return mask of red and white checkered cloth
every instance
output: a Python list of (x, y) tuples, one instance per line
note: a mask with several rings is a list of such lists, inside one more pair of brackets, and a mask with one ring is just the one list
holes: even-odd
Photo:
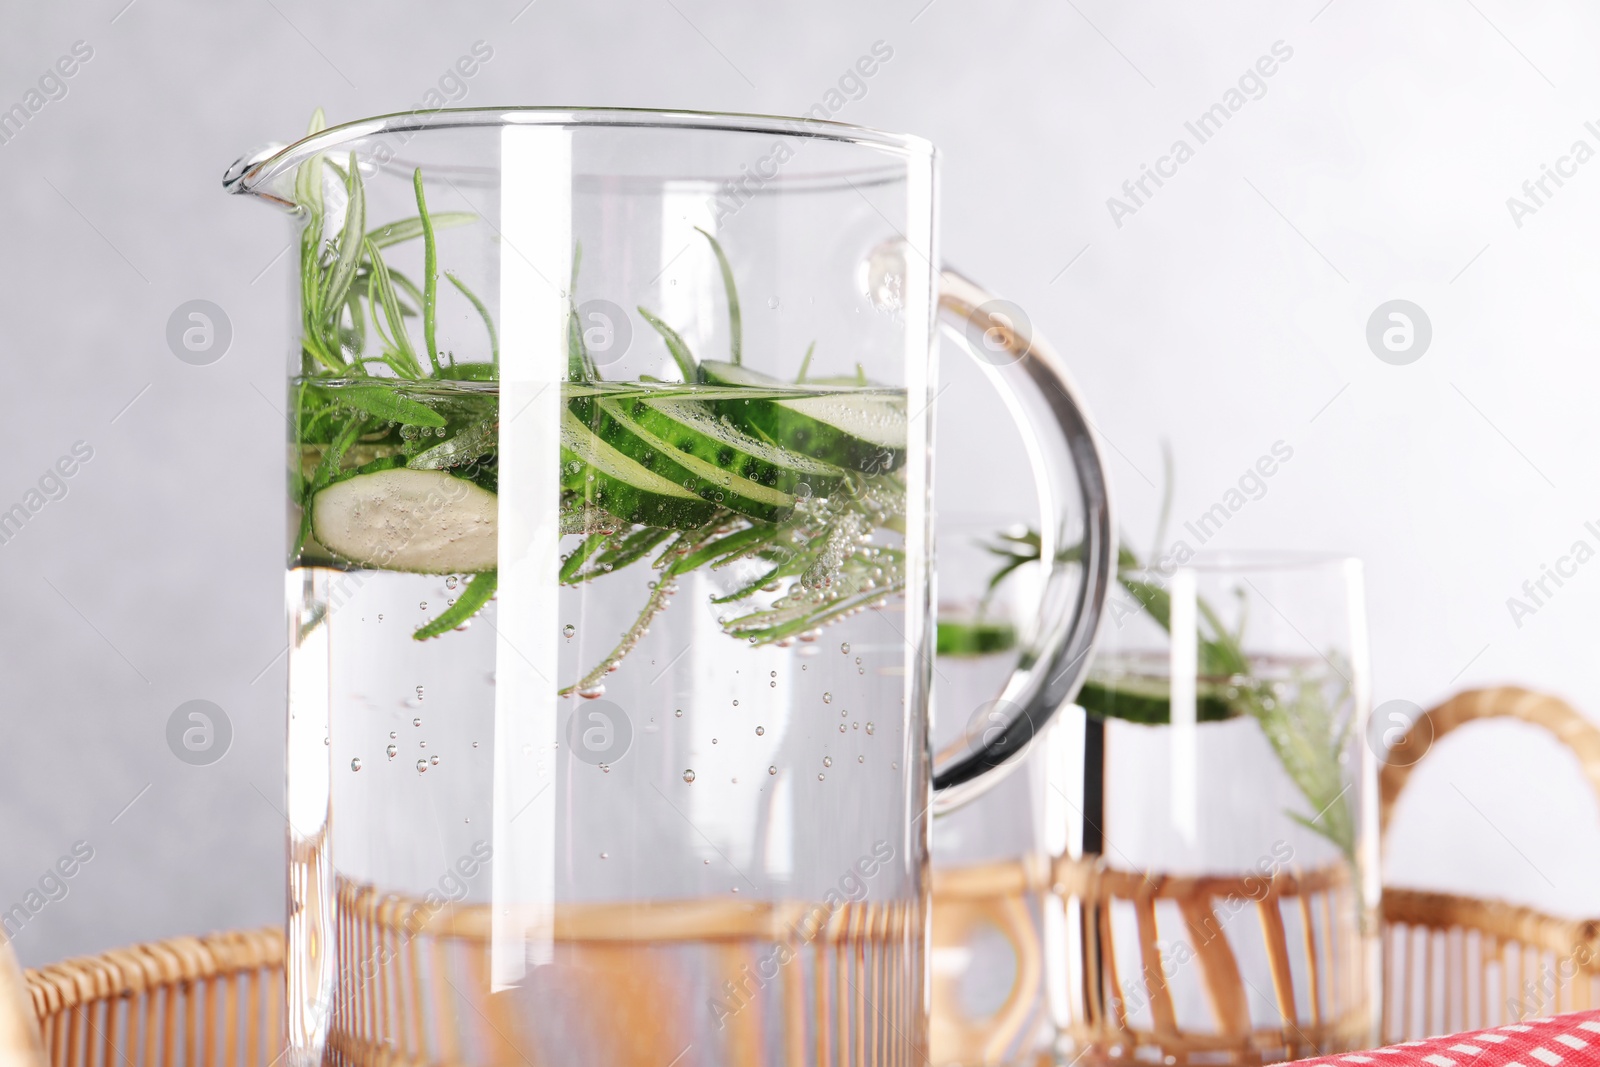
[(1600, 1009), (1533, 1020), (1490, 1029), (1408, 1043), (1363, 1052), (1332, 1055), (1297, 1061), (1295, 1067), (1510, 1067), (1595, 1067), (1600, 1064)]

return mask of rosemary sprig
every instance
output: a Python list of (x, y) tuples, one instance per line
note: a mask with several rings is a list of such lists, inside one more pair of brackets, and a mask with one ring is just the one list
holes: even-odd
[[(297, 558), (311, 535), (312, 497), (337, 480), (394, 467), (443, 471), (497, 492), (498, 397), (491, 393), (407, 395), (394, 382), (496, 380), (500, 338), (488, 307), (457, 274), (441, 271), (485, 324), (489, 361), (464, 363), (439, 348), (439, 231), (477, 220), (471, 213), (431, 211), (421, 169), (412, 171), (416, 216), (372, 227), (359, 163), (353, 154), (342, 164), (318, 154), (302, 163), (295, 176), (296, 200), (307, 215), (300, 246), (302, 379), (295, 392), (295, 423), (303, 460), (291, 473), (292, 494), (303, 510), (294, 553)], [(597, 510), (577, 493), (567, 494), (559, 520), (562, 533), (583, 538), (562, 563), (559, 578), (565, 585), (591, 582), (649, 561), (658, 576), (636, 620), (614, 651), (563, 693), (592, 689), (641, 638), (650, 621), (665, 608), (679, 578), (694, 571), (756, 564), (719, 602), (731, 607), (723, 630), (757, 644), (781, 642), (816, 630), (904, 588), (904, 559), (898, 549), (869, 543), (875, 528), (897, 531), (905, 488), (892, 476), (855, 477), (831, 499), (801, 500), (789, 519), (759, 523), (722, 508), (697, 531), (630, 525)], [(452, 605), (413, 633), (418, 640), (439, 636), (464, 624), (493, 597), (498, 575), (490, 570), (471, 577)], [(583, 248), (575, 244), (568, 298), (568, 377), (575, 382), (598, 382), (601, 374), (586, 345), (576, 297)], [(743, 361), (742, 312), (731, 264), (717, 237), (702, 229), (717, 261), (728, 305), (730, 362)], [(700, 382), (700, 365), (687, 342), (660, 317), (640, 307), (641, 316), (661, 335), (686, 384)], [(423, 243), (420, 285), (384, 259), (385, 251), (416, 239)], [(312, 119), (311, 133), (326, 127), (320, 109)], [(813, 343), (801, 370), (803, 382), (814, 351)], [(420, 347), (411, 338), (412, 324), (420, 325)], [(343, 208), (337, 226), (330, 227), (330, 213)]]
[[(1332, 843), (1355, 869), (1357, 864), (1353, 803), (1341, 760), (1351, 723), (1336, 724), (1334, 712), (1349, 696), (1348, 675), (1329, 659), (1342, 684), (1331, 694), (1324, 690), (1325, 680), (1314, 676), (1275, 680), (1261, 677), (1243, 645), (1243, 626), (1231, 632), (1209, 601), (1196, 597), (1200, 628), (1196, 636), (1199, 685), (1197, 719), (1203, 722), (1248, 715), (1257, 722), (1280, 764), (1309, 806), (1309, 814), (1287, 810), (1284, 815)], [(1170, 701), (1147, 693), (1122, 691), (1114, 678), (1090, 678), (1076, 701), (1089, 713), (1155, 725), (1171, 722)], [(1125, 547), (1119, 552), (1118, 582), (1160, 628), (1171, 633), (1171, 597), (1164, 585), (1148, 580), (1138, 558)], [(990, 594), (1017, 568), (1040, 559), (1040, 536), (1032, 531), (1001, 533), (989, 549), (1004, 561), (989, 582)], [(1079, 557), (1079, 546), (1070, 546), (1057, 557), (1065, 562)]]

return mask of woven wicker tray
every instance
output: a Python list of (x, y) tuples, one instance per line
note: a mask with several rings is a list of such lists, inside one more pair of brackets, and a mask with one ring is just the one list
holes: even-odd
[[(50, 1064), (56, 1067), (108, 1067), (183, 1063), (271, 1067), (282, 1055), (284, 946), (279, 928), (162, 941), (70, 960), (25, 973)], [(1386, 1043), (1503, 1024), (1513, 1015), (1581, 1010), (1600, 1003), (1600, 921), (1570, 921), (1504, 902), (1391, 887), (1384, 893), (1382, 953), (1386, 988), (1383, 1007), (1383, 1039)], [(1600, 792), (1600, 731), (1563, 701), (1522, 689), (1500, 688), (1465, 692), (1428, 712), (1412, 730), (1436, 740), (1465, 724), (1488, 718), (1515, 718), (1544, 728), (1576, 754), (1590, 783)], [(1413, 767), (1385, 766), (1380, 775), (1381, 823), (1385, 830)]]

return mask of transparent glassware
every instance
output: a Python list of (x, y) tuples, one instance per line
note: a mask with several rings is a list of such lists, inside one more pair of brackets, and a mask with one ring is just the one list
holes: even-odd
[[(976, 800), (935, 819), (932, 832), (931, 1063), (936, 1067), (994, 1067), (1047, 1062), (1052, 1033), (1046, 995), (1047, 916), (1060, 910), (1049, 894), (1050, 854), (1048, 831), (1048, 731), (1030, 742), (1015, 771)], [(1020, 508), (1010, 513), (940, 513), (937, 520), (939, 586), (934, 739), (936, 750), (973, 743), (1005, 713), (993, 696), (1017, 662), (1017, 647), (1028, 642), (1037, 612), (1036, 564), (1023, 564), (992, 585), (1007, 560), (999, 553), (1013, 547), (1038, 520)]]
[[(1013, 308), (937, 265), (935, 152), (921, 140), (807, 120), (661, 112), (516, 108), (406, 114), (353, 122), (247, 156), (228, 171), (225, 187), (290, 209), (297, 269), (290, 362), (289, 1033), (294, 1064), (371, 1062), (689, 1064), (919, 1062), (925, 1054), (929, 816), (980, 794), (1079, 684), (1115, 558), (1102, 468), (1071, 383)], [(1040, 625), (1002, 682), (1005, 715), (973, 743), (934, 758), (928, 736), (933, 640), (931, 447), (934, 412), (961, 404), (940, 394), (933, 336), (937, 321), (967, 336), (1033, 442), (1047, 542), (1083, 552), (1042, 569)]]
[(1107, 607), (1097, 657), (1078, 702), (1052, 728), (1051, 800), (1062, 832), (1052, 880), (1066, 911), (1051, 992), (1060, 1055), (1097, 1062), (1259, 1063), (1372, 1047), (1380, 1005), (1376, 913), (1378, 898), (1376, 755), (1367, 742), (1369, 679), (1362, 571), (1355, 559), (1238, 553), (1124, 573)]

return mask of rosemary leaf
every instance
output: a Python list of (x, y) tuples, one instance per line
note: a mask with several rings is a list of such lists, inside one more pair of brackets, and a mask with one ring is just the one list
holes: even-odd
[(486, 305), (473, 291), (452, 272), (446, 271), (445, 276), (470, 302), (484, 323), (488, 334), (491, 354), (491, 363), (497, 367), (499, 361), (498, 334), (491, 315)]
[(730, 339), (730, 361), (737, 366), (742, 363), (742, 318), (739, 300), (731, 266), (722, 246), (714, 236), (700, 227), (696, 227), (697, 231), (707, 238), (717, 259), (725, 290), (728, 308)]
[(416, 630), (413, 635), (414, 639), (420, 641), (439, 636), (461, 626), (479, 612), (494, 595), (497, 585), (497, 571), (489, 570), (475, 575), (466, 583), (456, 601), (437, 617)]
[(689, 348), (680, 335), (663, 321), (641, 305), (637, 309), (646, 322), (654, 328), (663, 338), (686, 383), (694, 383), (699, 381), (700, 377), (698, 362)]
[(364, 186), (357, 167), (355, 154), (353, 150), (350, 155), (345, 222), (337, 243), (337, 255), (331, 268), (326, 274), (319, 305), (336, 320), (344, 308), (347, 293), (354, 278), (362, 255), (362, 239), (366, 215)]
[(441, 414), (426, 405), (403, 396), (387, 386), (375, 383), (350, 385), (339, 388), (337, 396), (340, 401), (358, 409), (375, 418), (407, 424), (438, 428), (446, 426), (446, 420)]
[[(376, 248), (383, 249), (424, 235), (424, 220), (419, 216), (387, 224), (369, 231), (365, 236)], [(469, 212), (437, 212), (431, 214), (429, 219), (435, 231), (469, 224), (477, 220), (478, 216)]]
[(414, 190), (420, 218), (424, 243), (424, 269), (422, 311), (424, 339), (427, 353), (434, 373), (438, 373), (440, 369), (436, 340), (437, 254), (434, 232), (427, 208), (421, 168), (415, 168), (414, 173)]

